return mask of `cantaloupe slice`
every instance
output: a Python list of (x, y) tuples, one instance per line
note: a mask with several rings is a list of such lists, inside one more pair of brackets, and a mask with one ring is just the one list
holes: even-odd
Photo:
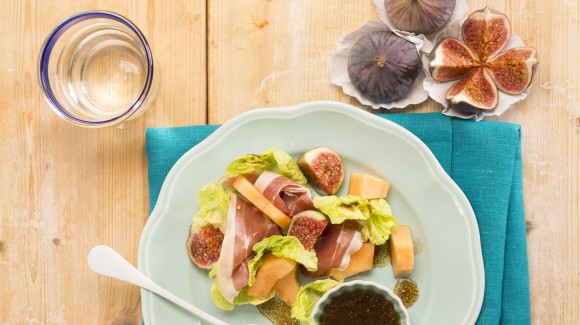
[(289, 306), (293, 305), (296, 300), (300, 285), (298, 281), (297, 272), (297, 267), (295, 266), (294, 270), (290, 272), (284, 277), (278, 280), (274, 285), (274, 289), (281, 300), (285, 302)]
[(399, 225), (397, 231), (391, 234), (389, 240), (390, 240), (391, 262), (394, 276), (399, 276), (409, 274), (414, 270), (414, 250), (410, 227), (406, 225)]
[(390, 188), (390, 183), (385, 180), (371, 175), (360, 173), (352, 173), (350, 176), (348, 194), (353, 195), (359, 196), (363, 199), (377, 199), (386, 197)]
[(252, 183), (242, 176), (238, 176), (233, 183), (233, 187), (237, 190), (251, 203), (284, 230), (288, 230), (291, 220), (289, 216), (288, 216), (271, 203), (263, 194), (256, 189)]
[(366, 242), (368, 243), (363, 243), (362, 247), (357, 251), (351, 255), (349, 264), (345, 270), (341, 271), (337, 269), (332, 269), (330, 273), (331, 276), (338, 280), (341, 280), (346, 278), (368, 270), (372, 269), (373, 265), (374, 254), (375, 248), (375, 244)]
[(296, 267), (296, 261), (290, 259), (278, 257), (270, 253), (269, 253), (264, 256), (263, 260), (256, 273), (256, 279), (253, 285), (248, 288), (248, 295), (256, 297), (266, 297), (272, 290), (277, 281), (285, 277), (289, 273), (293, 271)]

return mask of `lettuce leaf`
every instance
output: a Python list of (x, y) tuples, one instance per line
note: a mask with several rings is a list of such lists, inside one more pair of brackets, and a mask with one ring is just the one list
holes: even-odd
[(212, 278), (216, 277), (219, 265), (219, 258), (218, 260), (213, 266), (208, 274), (209, 277)]
[(340, 224), (347, 220), (367, 220), (372, 215), (372, 207), (368, 200), (364, 200), (357, 196), (349, 195), (340, 197), (334, 196), (320, 196), (313, 199), (314, 206), (327, 216), (328, 216), (332, 224)]
[(283, 151), (279, 149), (275, 148), (271, 148), (265, 152), (271, 154), (276, 162), (277, 166), (277, 173), (294, 181), (299, 184), (303, 186), (307, 186), (307, 181), (305, 177), (301, 171), (297, 163), (290, 155)]
[(238, 157), (228, 165), (226, 169), (226, 173), (224, 177), (235, 177), (243, 174), (256, 173), (260, 173), (264, 171), (269, 171), (273, 169), (276, 164), (271, 154), (263, 153), (265, 154), (253, 154), (245, 155)]
[(223, 297), (220, 290), (216, 279), (212, 284), (210, 289), (211, 295), (217, 307), (224, 310), (233, 310), (235, 305), (248, 304), (259, 305), (274, 297), (275, 291), (273, 290), (268, 296), (264, 298), (249, 296), (247, 292), (248, 288), (247, 286), (242, 289), (238, 295), (234, 299), (233, 303), (231, 303)]
[(291, 316), (296, 319), (300, 320), (302, 324), (315, 325), (314, 320), (310, 317), (316, 303), (324, 294), (326, 292), (341, 283), (331, 279), (326, 279), (322, 280), (318, 280), (301, 287), (298, 292), (296, 301), (291, 308)]
[(257, 174), (267, 171), (273, 171), (294, 181), (303, 186), (307, 186), (307, 180), (300, 170), (296, 161), (287, 153), (277, 148), (271, 148), (260, 154), (253, 154), (241, 156), (237, 158), (228, 165), (224, 178), (235, 177), (244, 174), (254, 173)]
[(398, 224), (397, 220), (392, 214), (391, 208), (384, 199), (374, 199), (369, 201), (373, 209), (372, 213), (369, 219), (365, 222), (361, 231), (362, 235), (363, 241), (369, 241), (377, 245), (381, 245), (385, 243), (392, 232), (396, 231)]
[(216, 228), (219, 228), (222, 233), (225, 233), (227, 212), (230, 204), (230, 196), (218, 183), (210, 183), (200, 190), (198, 192), (199, 204), (200, 210), (192, 217), (192, 225), (193, 229), (199, 229), (207, 225), (211, 225)]
[(363, 237), (363, 241), (369, 241), (377, 245), (382, 245), (387, 241), (391, 233), (397, 229), (398, 225), (396, 218), (392, 214), (391, 208), (384, 199), (373, 199), (369, 200), (363, 199), (357, 196), (348, 195), (343, 197), (331, 196), (321, 196), (313, 199), (314, 206), (328, 216), (332, 224), (340, 224), (347, 220), (356, 220), (363, 221), (363, 227), (361, 231)]
[[(253, 249), (256, 254), (254, 258), (248, 262), (248, 267), (250, 275), (249, 282), (250, 287), (255, 281), (256, 272), (262, 262), (262, 258), (268, 251), (277, 256), (292, 259), (302, 264), (309, 270), (316, 270), (318, 261), (314, 251), (306, 251), (300, 241), (295, 236), (286, 236), (276, 235), (264, 239), (253, 246)], [(226, 310), (232, 310), (236, 304), (260, 304), (272, 298), (276, 294), (273, 289), (266, 298), (261, 298), (249, 296), (247, 292), (248, 286), (244, 287), (234, 299), (233, 304), (226, 300), (221, 293), (216, 281), (212, 284), (211, 291), (212, 297), (216, 305), (220, 308)], [(209, 276), (212, 277), (216, 275), (219, 267), (219, 260), (212, 269)]]
[(304, 266), (310, 271), (316, 271), (318, 264), (318, 260), (315, 252), (305, 250), (301, 242), (294, 236), (289, 236), (275, 235), (264, 239), (253, 246), (253, 249), (256, 254), (253, 259), (248, 262), (249, 279), (248, 284), (250, 286), (254, 284), (257, 270), (262, 263), (262, 258), (267, 252), (271, 252), (274, 256), (291, 259)]

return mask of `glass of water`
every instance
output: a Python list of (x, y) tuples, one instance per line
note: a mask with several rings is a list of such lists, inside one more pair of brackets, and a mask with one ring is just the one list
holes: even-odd
[(119, 124), (128, 119), (136, 116), (147, 108), (153, 97), (153, 81), (154, 65), (151, 50), (144, 36), (135, 24), (118, 14), (105, 11), (90, 11), (77, 14), (60, 23), (48, 36), (42, 48), (39, 59), (39, 79), (46, 99), (51, 108), (65, 120), (79, 126), (90, 127), (101, 127)]

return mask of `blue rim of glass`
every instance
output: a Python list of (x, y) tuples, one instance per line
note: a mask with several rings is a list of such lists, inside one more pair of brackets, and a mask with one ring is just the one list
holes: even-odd
[[(47, 101), (55, 112), (69, 121), (88, 126), (106, 126), (122, 122), (133, 115), (143, 104), (151, 89), (153, 77), (154, 67), (153, 57), (148, 43), (143, 34), (136, 25), (126, 18), (116, 13), (108, 11), (86, 11), (72, 16), (60, 23), (49, 35), (43, 44), (39, 59), (39, 80)], [(124, 113), (113, 118), (101, 121), (89, 121), (78, 118), (68, 113), (61, 105), (55, 96), (50, 84), (50, 78), (48, 72), (50, 57), (55, 45), (60, 38), (68, 29), (76, 24), (86, 20), (99, 18), (110, 19), (119, 22), (126, 26), (137, 35), (146, 53), (148, 66), (146, 82), (140, 95), (130, 106)]]

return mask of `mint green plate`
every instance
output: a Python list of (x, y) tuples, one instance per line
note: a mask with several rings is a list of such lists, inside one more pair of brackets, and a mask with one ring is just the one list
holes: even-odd
[[(198, 208), (197, 191), (208, 183), (216, 181), (223, 175), (227, 165), (237, 156), (250, 153), (260, 153), (271, 147), (278, 147), (296, 156), (313, 147), (326, 146), (335, 149), (342, 157), (346, 168), (346, 183), (351, 172), (364, 172), (390, 180), (391, 189), (387, 199), (400, 223), (410, 225), (414, 239), (421, 240), (423, 250), (416, 256), (415, 269), (411, 276), (419, 284), (420, 296), (416, 304), (408, 310), (413, 324), (470, 324), (476, 321), (483, 301), (484, 273), (478, 227), (473, 210), (464, 194), (445, 172), (425, 144), (407, 130), (391, 122), (355, 107), (335, 102), (313, 102), (285, 108), (257, 109), (240, 115), (226, 123), (205, 140), (182, 156), (170, 171), (163, 185), (155, 208), (150, 216), (140, 240), (138, 262), (141, 271), (163, 287), (216, 317), (231, 324), (270, 324), (254, 306), (238, 306), (232, 311), (222, 311), (213, 304), (210, 294), (212, 280), (208, 278), (207, 271), (199, 269), (190, 262), (185, 244), (192, 217)], [(197, 319), (186, 311), (146, 290), (141, 290), (143, 315), (146, 324), (198, 324)], [(393, 290), (397, 279), (393, 277), (391, 266), (375, 269), (353, 278), (374, 281)], [(343, 186), (338, 195), (345, 195), (347, 186)]]

